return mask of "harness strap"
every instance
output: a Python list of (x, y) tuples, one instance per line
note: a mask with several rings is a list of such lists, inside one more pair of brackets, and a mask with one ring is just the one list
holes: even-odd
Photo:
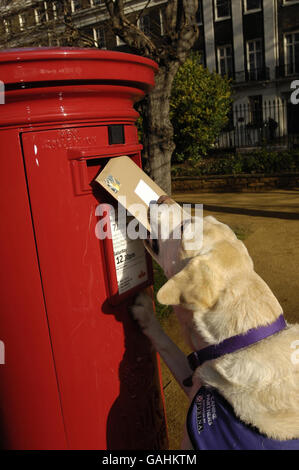
[(194, 352), (187, 356), (188, 361), (191, 368), (193, 370), (200, 366), (206, 361), (216, 359), (227, 354), (235, 352), (258, 342), (286, 328), (287, 324), (282, 313), (274, 322), (269, 325), (262, 326), (257, 328), (250, 329), (246, 333), (233, 336), (224, 340), (218, 344), (209, 346), (201, 350)]

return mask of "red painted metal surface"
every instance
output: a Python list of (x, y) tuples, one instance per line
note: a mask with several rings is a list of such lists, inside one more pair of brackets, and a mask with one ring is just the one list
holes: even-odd
[(154, 76), (153, 72), (158, 69), (156, 63), (146, 58), (130, 54), (111, 51), (100, 51), (96, 49), (62, 48), (21, 48), (1, 51), (1, 79), (5, 84), (12, 83), (22, 83), (46, 81), (69, 80), (102, 80), (115, 81), (118, 86), (125, 81), (138, 83), (143, 90), (148, 91), (150, 87), (154, 86)]
[(0, 126), (43, 124), (51, 122), (60, 124), (64, 122), (84, 121), (92, 119), (113, 121), (126, 120), (135, 121), (138, 116), (137, 112), (132, 108), (132, 103), (141, 99), (144, 95), (154, 84), (154, 73), (157, 69), (155, 62), (145, 58), (129, 54), (115, 52), (69, 48), (65, 49), (37, 48), (39, 49), (14, 49), (0, 53), (1, 80), (5, 83), (6, 94), (5, 115), (0, 114)]
[[(5, 101), (0, 114), (1, 241), (0, 245), (2, 264), (0, 295), (0, 339), (5, 343), (6, 363), (0, 366), (0, 434), (3, 447), (11, 449), (36, 449), (59, 448), (84, 449), (159, 449), (167, 447), (164, 410), (157, 361), (149, 343), (133, 321), (128, 311), (131, 298), (113, 307), (109, 301), (109, 279), (103, 243), (95, 237), (96, 216), (95, 210), (99, 202), (110, 202), (109, 196), (99, 188), (91, 187), (90, 183), (107, 159), (126, 154), (140, 164), (140, 148), (134, 123), (137, 115), (132, 104), (153, 87), (156, 65), (150, 60), (122, 53), (72, 49), (9, 50), (0, 54), (0, 75), (6, 86)], [(109, 145), (108, 125), (117, 123), (124, 126), (125, 144)]]
[(65, 448), (67, 444), (65, 433), (49, 333), (33, 230), (21, 149), (17, 133), (13, 130), (0, 132), (0, 186), (1, 190), (0, 205), (1, 220), (0, 227), (0, 248), (1, 270), (0, 295), (0, 339), (5, 343), (5, 364), (0, 366), (0, 448), (21, 449)]

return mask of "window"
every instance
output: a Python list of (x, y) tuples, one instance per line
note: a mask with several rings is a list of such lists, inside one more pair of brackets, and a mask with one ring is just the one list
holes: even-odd
[(42, 19), (43, 14), (43, 10), (41, 6), (34, 8), (34, 10), (35, 20), (36, 24), (40, 24)]
[(291, 75), (299, 73), (299, 32), (295, 32), (293, 33), (285, 34), (285, 67), (287, 75)]
[(56, 21), (57, 18), (57, 3), (55, 2), (54, 1), (52, 5), (53, 9), (53, 16)]
[(263, 56), (262, 43), (262, 39), (252, 40), (247, 42), (247, 62), (248, 80), (258, 80), (262, 78), (263, 70)]
[(9, 18), (3, 20), (4, 27), (6, 34), (9, 34), (10, 32), (11, 26), (11, 22)]
[(164, 35), (164, 31), (163, 16), (162, 9), (159, 10), (160, 26), (160, 35), (162, 36)]
[(63, 15), (63, 5), (62, 3), (58, 1), (54, 1), (53, 3), (52, 1), (52, 5), (53, 15), (54, 19), (56, 20), (58, 17)]
[(248, 13), (261, 10), (262, 4), (262, 0), (244, 0), (244, 11)]
[(116, 45), (118, 46), (122, 46), (126, 44), (119, 36), (116, 36)]
[(50, 33), (49, 32), (48, 39), (48, 46), (53, 47), (58, 47), (60, 46), (60, 42), (59, 38)]
[(142, 32), (146, 35), (150, 35), (150, 19), (149, 15), (144, 15), (139, 19), (139, 23), (138, 25)]
[(231, 16), (230, 9), (230, 0), (215, 0), (215, 18), (218, 19), (225, 19), (230, 17)]
[(250, 122), (250, 123), (253, 127), (258, 128), (262, 127), (263, 121), (263, 110), (262, 99), (262, 95), (258, 95), (254, 96), (250, 96), (249, 99)]
[(105, 31), (103, 27), (97, 27), (99, 28), (94, 28), (94, 39), (97, 46), (98, 47), (104, 49), (106, 49), (106, 40)]
[(91, 7), (92, 6), (96, 6), (102, 4), (103, 4), (104, 0), (90, 0)]
[(297, 3), (299, 3), (299, 0), (283, 0), (283, 5), (286, 6), (284, 5), (289, 5)]
[(232, 46), (230, 45), (224, 45), (226, 46), (222, 46), (218, 47), (217, 51), (218, 59), (218, 69), (219, 73), (223, 76), (226, 75), (229, 77), (233, 77), (233, 63), (232, 50)]
[(198, 8), (196, 14), (196, 21), (197, 25), (201, 25), (203, 23), (202, 10), (202, 0), (199, 0), (198, 4)]
[(204, 50), (200, 50), (198, 51), (199, 53), (199, 63), (203, 66), (205, 66), (205, 54)]
[(22, 32), (25, 28), (26, 24), (26, 19), (25, 14), (20, 14), (18, 15), (19, 21), (20, 29)]
[(81, 9), (81, 1), (79, 0), (71, 0), (71, 8), (73, 13)]

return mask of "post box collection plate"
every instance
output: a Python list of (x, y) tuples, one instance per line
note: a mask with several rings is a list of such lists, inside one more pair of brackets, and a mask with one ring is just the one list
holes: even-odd
[(125, 293), (142, 284), (148, 280), (148, 270), (145, 251), (143, 246), (139, 239), (135, 240), (130, 240), (124, 233), (119, 226), (115, 215), (110, 214), (110, 221), (112, 229), (112, 239), (116, 273), (118, 286), (119, 295)]
[[(107, 266), (107, 273), (109, 280), (110, 302), (114, 305), (118, 304), (142, 289), (152, 284), (153, 281), (151, 260), (145, 249), (142, 241), (138, 238), (132, 239), (128, 236), (127, 229), (128, 225), (133, 221), (133, 217), (127, 215), (123, 224), (119, 219), (116, 206), (106, 205), (102, 205), (101, 212), (103, 215), (99, 223), (105, 223), (106, 227), (106, 235), (103, 241)], [(100, 229), (104, 229), (103, 224)]]

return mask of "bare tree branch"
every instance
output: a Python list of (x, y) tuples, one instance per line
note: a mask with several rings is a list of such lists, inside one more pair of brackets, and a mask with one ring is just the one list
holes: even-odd
[(107, 1), (105, 0), (105, 3), (108, 11), (111, 17), (115, 16), (114, 15), (114, 4), (113, 0), (107, 0)]
[(149, 6), (151, 2), (151, 0), (148, 0), (145, 6), (140, 12), (137, 17), (137, 24), (138, 22), (146, 10)]
[(155, 45), (150, 38), (143, 33), (140, 28), (139, 28), (131, 22), (127, 18), (124, 11), (124, 4), (123, 0), (115, 0), (114, 2), (111, 0), (105, 0), (105, 3), (110, 16), (111, 24), (113, 30), (115, 34), (121, 38), (128, 46), (138, 49), (142, 53), (148, 56), (154, 57), (157, 53), (157, 49)]
[[(174, 150), (173, 131), (169, 115), (170, 101), (173, 80), (179, 67), (186, 59), (187, 55), (193, 47), (198, 36), (198, 28), (196, 24), (196, 14), (198, 7), (198, 0), (169, 0), (160, 5), (163, 21), (163, 35), (160, 34), (160, 21), (157, 22), (156, 32), (151, 29), (150, 31), (142, 30), (138, 25), (140, 18), (149, 12), (151, 27), (153, 21), (150, 12), (151, 0), (147, 0), (142, 8), (138, 11), (139, 2), (127, 2), (123, 0), (104, 0), (105, 6), (113, 33), (119, 37), (133, 50), (144, 56), (154, 59), (160, 66), (155, 78), (155, 87), (140, 105), (143, 119), (143, 142), (144, 150), (143, 155), (147, 160), (152, 178), (170, 194), (171, 189), (170, 168), (172, 151)], [(82, 46), (82, 45), (95, 46), (95, 39), (76, 25), (77, 17), (71, 10), (69, 0), (59, 0), (58, 6), (55, 17), (51, 7), (47, 9), (47, 20), (31, 26), (20, 34), (17, 22), (13, 23), (11, 30), (11, 37), (5, 35), (7, 46), (16, 45), (15, 37), (21, 42), (26, 41), (33, 45), (41, 45), (50, 44), (52, 40), (59, 39), (61, 45)], [(0, 0), (0, 14), (3, 18), (12, 14), (16, 15), (28, 9), (29, 0)], [(104, 20), (101, 9), (99, 20), (100, 24)], [(157, 10), (155, 5), (153, 18), (157, 18)], [(42, 5), (42, 2), (35, 1), (32, 5)], [(47, 2), (50, 7), (52, 2)]]
[(169, 0), (164, 11), (164, 16), (165, 32), (171, 39), (175, 39), (177, 35), (177, 24), (178, 4), (178, 0)]
[[(173, 130), (169, 116), (169, 105), (173, 80), (179, 67), (183, 63), (198, 37), (198, 28), (196, 24), (196, 14), (198, 7), (198, 0), (170, 0), (164, 4), (163, 18), (164, 36), (155, 44), (152, 36), (148, 36), (129, 20), (124, 7), (124, 0), (105, 0), (113, 31), (130, 47), (138, 50), (141, 54), (156, 60), (160, 67), (155, 79), (155, 87), (150, 94), (139, 106), (143, 119), (143, 135), (144, 155), (147, 159), (147, 166), (153, 179), (170, 194), (171, 190), (170, 167), (171, 156), (174, 149)], [(145, 9), (137, 15), (137, 24)]]

